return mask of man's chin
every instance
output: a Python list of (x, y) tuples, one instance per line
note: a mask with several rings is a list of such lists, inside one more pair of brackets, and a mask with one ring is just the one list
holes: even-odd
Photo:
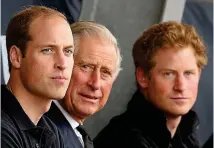
[(53, 89), (53, 92), (50, 92), (51, 97), (52, 95), (53, 100), (60, 100), (64, 98), (66, 94), (66, 89), (62, 88), (64, 89), (59, 90), (61, 89), (59, 89), (55, 91)]
[(88, 111), (83, 111), (81, 112), (81, 116), (86, 118), (96, 113), (96, 111), (94, 110), (86, 110)]
[(188, 113), (190, 111), (186, 109), (184, 109), (182, 110), (181, 108), (180, 110), (176, 110), (168, 112), (168, 116), (169, 115), (173, 117), (179, 117), (184, 115)]
[(60, 93), (62, 94), (58, 93), (56, 94), (52, 94), (51, 96), (52, 100), (60, 100), (64, 98), (65, 94), (66, 93)]

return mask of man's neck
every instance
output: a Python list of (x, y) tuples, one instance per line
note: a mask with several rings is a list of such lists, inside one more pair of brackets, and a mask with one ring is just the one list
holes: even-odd
[(86, 119), (79, 116), (77, 116), (77, 112), (76, 114), (74, 110), (68, 110), (68, 106), (67, 108), (65, 103), (67, 103), (62, 99), (58, 101), (58, 102), (69, 115), (76, 121), (80, 124), (83, 125), (84, 120)]
[(181, 116), (174, 117), (172, 116), (167, 116), (166, 118), (167, 120), (167, 124), (166, 122), (167, 126), (167, 127), (171, 134), (171, 138), (173, 138), (176, 132), (178, 126), (181, 120)]
[(20, 104), (24, 111), (28, 116), (32, 122), (36, 125), (37, 125), (38, 121), (39, 121), (43, 114), (49, 110), (51, 104), (51, 100), (46, 98), (42, 98), (34, 95), (31, 93), (26, 89), (25, 88), (20, 81), (10, 78), (7, 85), (8, 88), (11, 92), (16, 98)]

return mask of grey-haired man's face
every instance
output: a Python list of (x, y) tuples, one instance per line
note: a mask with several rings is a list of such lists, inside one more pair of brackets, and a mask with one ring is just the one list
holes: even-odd
[(78, 51), (74, 58), (75, 63), (72, 76), (70, 85), (68, 91), (67, 91), (65, 100), (62, 100), (67, 109), (67, 111), (80, 117), (84, 118), (88, 116), (93, 114), (102, 108), (103, 108), (107, 101), (115, 78), (115, 73), (117, 66), (117, 54), (114, 46), (108, 42), (101, 42), (99, 38), (95, 37), (82, 37), (79, 43), (78, 47)]

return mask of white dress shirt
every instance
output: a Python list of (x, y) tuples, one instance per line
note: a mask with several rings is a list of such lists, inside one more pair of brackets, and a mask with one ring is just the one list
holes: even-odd
[(69, 123), (74, 130), (75, 133), (80, 141), (80, 142), (84, 148), (84, 142), (81, 134), (77, 129), (77, 128), (79, 125), (79, 123), (70, 116), (66, 110), (62, 107), (58, 101), (55, 100), (53, 101), (62, 113)]

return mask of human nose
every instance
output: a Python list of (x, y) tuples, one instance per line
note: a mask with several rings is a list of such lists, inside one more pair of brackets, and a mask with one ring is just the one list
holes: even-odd
[(67, 68), (68, 66), (67, 57), (63, 54), (65, 53), (57, 53), (55, 57), (55, 68), (61, 70), (63, 70)]
[(182, 75), (178, 76), (177, 76), (176, 80), (175, 78), (174, 90), (182, 92), (183, 91), (186, 89), (187, 82), (186, 78)]
[(101, 86), (101, 82), (100, 73), (98, 70), (96, 70), (92, 72), (90, 80), (89, 79), (88, 83), (94, 90), (98, 90)]

